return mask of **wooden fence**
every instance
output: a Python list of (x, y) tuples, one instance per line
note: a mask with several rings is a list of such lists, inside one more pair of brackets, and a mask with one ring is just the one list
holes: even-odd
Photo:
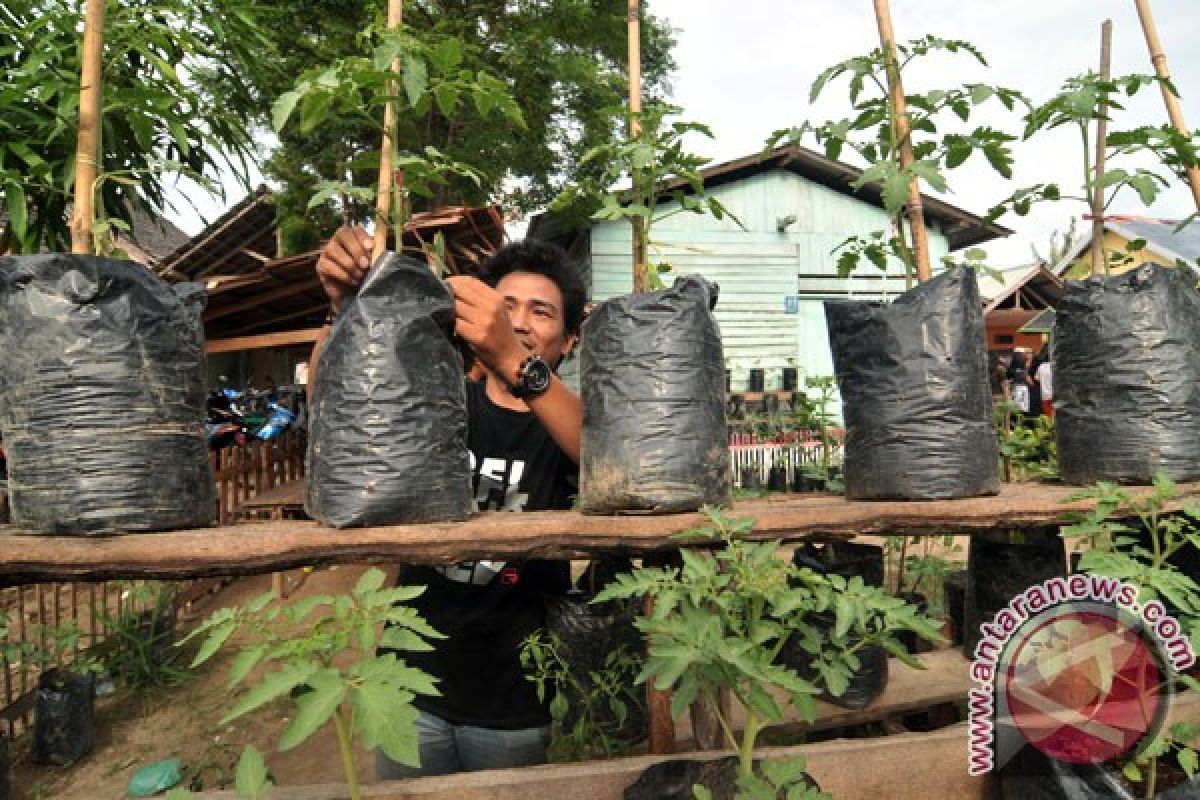
[[(75, 622), (79, 635), (74, 645), (65, 653), (62, 662), (69, 663), (83, 653), (103, 648), (112, 633), (111, 624), (124, 612), (139, 612), (153, 604), (145, 598), (167, 587), (159, 582), (101, 582), (97, 583), (40, 583), (0, 590), (0, 611), (7, 623), (8, 633), (0, 642), (10, 644), (32, 643), (45, 652), (53, 633)], [(253, 497), (289, 481), (298, 480), (304, 475), (305, 437), (300, 433), (289, 431), (273, 442), (252, 441), (244, 447), (228, 447), (211, 454), (218, 499), (217, 518), (221, 526), (241, 519), (240, 506)], [(11, 663), (0, 654), (0, 734), (19, 735), (31, 722), (32, 703), (40, 670), (39, 665), (18, 660)], [(175, 588), (172, 612), (177, 616), (190, 605), (214, 588), (218, 580), (191, 581)]]

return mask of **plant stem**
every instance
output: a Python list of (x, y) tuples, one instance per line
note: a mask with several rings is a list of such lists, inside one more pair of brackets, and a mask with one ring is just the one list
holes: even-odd
[(353, 753), (348, 729), (340, 706), (333, 715), (341, 754), (344, 771), (350, 790), (352, 800), (361, 800), (361, 796), (358, 781), (355, 759)]
[(1156, 757), (1150, 760), (1146, 785), (1144, 791), (1144, 799), (1149, 800), (1154, 797), (1156, 786), (1158, 758)]
[(743, 739), (738, 747), (740, 772), (744, 776), (748, 777), (753, 775), (753, 764), (754, 748), (757, 736), (762, 728), (757, 715), (747, 708), (747, 715), (743, 730)]

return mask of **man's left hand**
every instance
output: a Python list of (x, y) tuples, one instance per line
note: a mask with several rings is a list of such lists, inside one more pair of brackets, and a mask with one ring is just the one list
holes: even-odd
[(476, 278), (467, 276), (451, 276), (446, 281), (455, 297), (456, 334), (469, 343), (482, 363), (506, 381), (513, 381), (522, 362), (529, 353), (514, 331), (504, 298), (499, 292)]

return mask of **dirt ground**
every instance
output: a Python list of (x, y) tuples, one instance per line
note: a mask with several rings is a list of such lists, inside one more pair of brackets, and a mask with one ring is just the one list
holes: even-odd
[[(25, 735), (10, 745), (11, 780), (16, 800), (118, 800), (125, 797), (128, 781), (142, 766), (177, 756), (185, 767), (185, 782), (194, 776), (206, 790), (232, 786), (234, 766), (245, 744), (253, 743), (264, 755), (277, 786), (344, 781), (338, 747), (331, 723), (296, 749), (281, 754), (273, 747), (287, 725), (288, 702), (280, 700), (223, 727), (218, 722), (232, 703), (226, 684), (227, 669), (236, 651), (227, 645), (218, 656), (192, 673), (191, 678), (179, 686), (155, 689), (138, 694), (120, 688), (114, 696), (98, 698), (96, 713), (97, 744), (91, 754), (69, 768), (37, 766), (29, 761), (30, 735)], [(364, 568), (342, 567), (313, 572), (292, 598), (325, 593), (344, 593), (354, 585)], [(200, 618), (221, 606), (241, 603), (271, 588), (269, 576), (239, 580), (205, 603)], [(364, 783), (373, 781), (373, 755), (357, 752), (358, 775)], [(183, 664), (191, 663), (191, 650)]]

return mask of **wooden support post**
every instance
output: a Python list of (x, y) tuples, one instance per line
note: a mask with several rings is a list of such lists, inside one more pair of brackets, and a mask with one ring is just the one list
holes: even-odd
[[(1107, 93), (1101, 93), (1098, 108), (1098, 116), (1096, 128), (1095, 161), (1093, 174), (1092, 213), (1091, 275), (1101, 275), (1108, 271), (1103, 245), (1104, 225), (1104, 198), (1103, 181), (1105, 170), (1107, 127)], [(1109, 81), (1111, 74), (1111, 50), (1112, 20), (1105, 20), (1102, 26), (1100, 77), (1101, 81)]]
[[(630, 121), (629, 138), (634, 139), (641, 135), (642, 126), (639, 116), (642, 111), (642, 83), (640, 51), (640, 0), (628, 0), (627, 23)], [(646, 221), (639, 217), (631, 218), (632, 232), (633, 292), (646, 292), (649, 288), (646, 237)]]
[[(1184, 135), (1189, 135), (1190, 131), (1187, 127), (1177, 97), (1165, 81), (1169, 81), (1170, 77), (1166, 56), (1160, 39), (1148, 0), (1134, 0), (1145, 36), (1152, 63), (1158, 76), (1164, 80), (1160, 87), (1169, 119), (1175, 130)], [(1192, 166), (1187, 169), (1188, 182), (1198, 211), (1200, 211), (1200, 167)]]
[[(392, 210), (392, 192), (395, 184), (393, 172), (393, 156), (396, 146), (398, 111), (395, 101), (388, 101), (385, 107), (383, 136), (381, 147), (373, 254), (373, 260), (380, 258), (386, 250), (387, 236), (391, 222)], [(403, 0), (389, 0), (387, 22), (388, 30), (396, 30), (402, 27)], [(400, 61), (397, 57), (391, 64), (392, 71), (398, 78), (401, 70)], [(397, 249), (401, 248), (402, 222), (397, 228), (396, 235), (397, 239), (396, 244)], [(392, 84), (398, 97), (398, 80)]]
[(71, 227), (72, 253), (87, 254), (93, 252), (92, 227), (94, 216), (94, 191), (101, 153), (100, 147), (103, 68), (102, 56), (105, 21), (106, 0), (87, 0), (85, 12), (79, 108), (79, 123), (77, 135), (74, 204)]
[[(888, 0), (875, 0), (875, 8), (882, 49), (886, 60), (890, 101), (895, 122), (894, 134), (901, 166), (907, 170), (915, 161), (911, 138), (911, 132), (897, 56)], [(914, 178), (909, 184), (908, 197), (905, 210), (911, 234), (917, 281), (922, 283), (932, 277), (928, 240), (923, 213), (923, 205), (918, 178)], [(905, 233), (901, 229), (898, 233), (902, 238)]]
[[(671, 710), (671, 692), (655, 689), (654, 679), (646, 681), (647, 704), (649, 724), (648, 753), (658, 755), (673, 754), (675, 743), (675, 728)], [(648, 618), (652, 614), (654, 605), (653, 598), (646, 597), (644, 603), (644, 613)]]

